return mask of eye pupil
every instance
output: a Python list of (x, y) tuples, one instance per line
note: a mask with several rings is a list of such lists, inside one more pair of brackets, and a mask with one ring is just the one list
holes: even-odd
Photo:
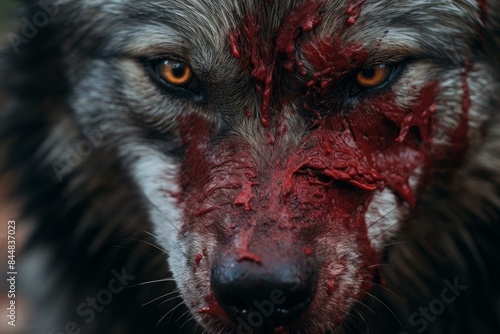
[(184, 64), (177, 62), (172, 66), (172, 73), (175, 77), (180, 78), (182, 78), (186, 73), (186, 68)]
[(190, 68), (183, 62), (169, 59), (160, 63), (157, 70), (160, 75), (168, 84), (176, 86), (185, 87), (189, 85), (193, 80), (193, 74)]
[(375, 77), (376, 73), (376, 69), (374, 68), (365, 68), (367, 69), (363, 69), (362, 72), (363, 77), (365, 77), (367, 79), (373, 79)]

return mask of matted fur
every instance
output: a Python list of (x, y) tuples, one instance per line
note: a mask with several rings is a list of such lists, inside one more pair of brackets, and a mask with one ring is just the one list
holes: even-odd
[[(229, 51), (228, 33), (244, 24), (246, 13), (258, 13), (268, 22), (263, 36), (271, 35), (286, 15), (304, 1), (294, 0), (154, 0), (46, 0), (58, 11), (36, 35), (15, 49), (6, 44), (0, 79), (2, 83), (2, 112), (0, 122), (0, 145), (5, 169), (16, 175), (15, 194), (24, 203), (23, 221), (31, 221), (33, 231), (29, 246), (21, 256), (23, 288), (33, 306), (31, 333), (42, 334), (61, 332), (70, 321), (76, 321), (84, 333), (223, 333), (235, 330), (203, 317), (196, 311), (206, 306), (202, 290), (209, 285), (209, 271), (204, 267), (194, 273), (191, 262), (200, 246), (211, 249), (216, 241), (204, 235), (181, 235), (184, 208), (178, 200), (179, 178), (185, 157), (176, 117), (182, 113), (205, 113), (219, 126), (220, 136), (243, 138), (257, 158), (271, 159), (258, 117), (261, 100), (249, 77)], [(500, 273), (500, 121), (499, 116), (500, 40), (500, 5), (499, 1), (453, 0), (365, 0), (357, 23), (343, 33), (342, 39), (363, 45), (370, 52), (370, 63), (405, 60), (408, 67), (391, 87), (400, 105), (410, 105), (416, 98), (411, 93), (429, 81), (440, 80), (440, 89), (436, 104), (435, 151), (446, 150), (455, 144), (444, 130), (458, 127), (467, 87), (471, 102), (468, 124), (468, 148), (460, 161), (438, 163), (431, 184), (420, 191), (415, 211), (397, 201), (393, 192), (381, 194), (368, 213), (373, 243), (384, 253), (380, 280), (375, 281), (369, 296), (355, 303), (341, 327), (334, 329), (340, 333), (382, 333), (419, 332), (423, 327), (412, 324), (411, 315), (440, 298), (445, 282), (458, 281), (468, 288), (440, 314), (427, 320), (426, 333), (500, 333)], [(160, 90), (144, 69), (144, 59), (172, 54), (189, 62), (199, 79), (206, 85), (206, 103), (201, 105)], [(114, 269), (134, 276), (133, 282), (88, 324), (76, 312), (78, 305), (107, 287)], [(347, 0), (325, 0), (322, 24), (313, 32), (319, 36), (336, 36), (344, 25)], [(301, 333), (322, 333), (333, 329), (332, 315), (313, 303), (307, 320), (291, 330)], [(290, 147), (304, 136), (307, 128), (296, 104), (284, 108), (288, 128), (283, 147)], [(36, 1), (21, 1), (21, 17), (30, 18), (42, 9)], [(245, 110), (256, 111), (253, 118), (246, 117)], [(465, 83), (463, 70), (470, 66)], [(415, 174), (415, 189), (420, 176)]]

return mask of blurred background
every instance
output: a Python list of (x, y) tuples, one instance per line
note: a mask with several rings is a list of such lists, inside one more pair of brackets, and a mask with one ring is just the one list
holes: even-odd
[[(23, 334), (27, 333), (26, 326), (28, 324), (26, 310), (26, 305), (16, 290), (16, 304), (17, 312), (16, 327), (12, 327), (7, 324), (6, 308), (9, 301), (7, 297), (8, 289), (6, 280), (7, 266), (7, 222), (12, 219), (19, 220), (19, 216), (15, 206), (9, 198), (9, 175), (0, 174), (0, 278), (0, 334)], [(16, 32), (17, 20), (14, 15), (15, 1), (11, 0), (0, 0), (0, 49), (9, 48), (7, 36), (9, 32)], [(2, 163), (3, 149), (0, 145), (0, 166)], [(19, 231), (16, 235), (16, 239), (22, 238), (23, 232)], [(18, 244), (17, 251), (22, 246)]]
[(12, 28), (15, 24), (15, 20), (13, 18), (13, 10), (15, 7), (14, 0), (1, 0), (0, 3), (0, 41), (4, 44), (7, 39), (7, 34)]

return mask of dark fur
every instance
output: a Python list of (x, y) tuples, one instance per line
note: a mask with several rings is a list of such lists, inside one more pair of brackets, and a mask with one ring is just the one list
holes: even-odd
[[(25, 254), (35, 254), (49, 248), (53, 251), (45, 275), (34, 277), (25, 272), (23, 288), (32, 299), (34, 308), (32, 333), (62, 332), (65, 323), (74, 319), (76, 306), (106, 286), (111, 277), (110, 270), (125, 268), (128, 273), (136, 276), (133, 284), (169, 277), (165, 253), (154, 246), (156, 240), (144, 231), (153, 231), (145, 209), (146, 201), (111, 144), (93, 149), (91, 158), (85, 160), (59, 183), (52, 166), (40, 163), (46, 154), (39, 145), (51, 134), (53, 121), (64, 115), (74, 121), (73, 111), (68, 108), (67, 98), (71, 96), (74, 77), (90, 57), (113, 57), (112, 47), (104, 50), (99, 46), (107, 44), (106, 21), (114, 19), (83, 6), (79, 0), (60, 8), (60, 13), (15, 55), (9, 47), (5, 50), (1, 76), (4, 97), (0, 125), (0, 148), (5, 149), (4, 171), (14, 171), (16, 178), (15, 194), (23, 203), (23, 215), (18, 221), (30, 221), (33, 232)], [(455, 278), (469, 287), (445, 312), (430, 323), (426, 333), (500, 333), (500, 204), (500, 130), (498, 86), (495, 90), (489, 103), (491, 112), (480, 151), (470, 155), (459, 173), (451, 180), (440, 180), (435, 187), (423, 195), (418, 209), (409, 221), (405, 222), (397, 243), (388, 249), (382, 271), (383, 276), (374, 287), (375, 298), (367, 298), (345, 322), (346, 333), (398, 333), (404, 329), (412, 333), (418, 328), (408, 325), (409, 316), (440, 296), (445, 278), (452, 282)], [(179, 298), (163, 304), (161, 299), (146, 306), (142, 305), (174, 289), (173, 281), (131, 287), (121, 294), (90, 325), (82, 324), (83, 333), (191, 333), (204, 331), (187, 315), (187, 308), (180, 306), (157, 325), (162, 316), (181, 302)], [(491, 0), (487, 24), (482, 33), (484, 42), (478, 37), (467, 47), (498, 71), (500, 67), (499, 23), (500, 4)], [(168, 16), (149, 16), (143, 13), (157, 13), (148, 2), (131, 1), (123, 16), (138, 20), (169, 20)], [(464, 55), (454, 55), (441, 44), (431, 51), (446, 63), (459, 62)], [(145, 125), (142, 135), (157, 142), (170, 137), (168, 131), (155, 131)], [(23, 1), (23, 15), (30, 17), (39, 9), (35, 1)], [(182, 156), (182, 151), (175, 147), (170, 154)], [(107, 98), (111, 101), (124, 98), (118, 94)], [(499, 84), (498, 73), (493, 73), (495, 86)], [(53, 321), (48, 318), (56, 315), (58, 319)], [(80, 125), (76, 122), (72, 125), (77, 129)]]

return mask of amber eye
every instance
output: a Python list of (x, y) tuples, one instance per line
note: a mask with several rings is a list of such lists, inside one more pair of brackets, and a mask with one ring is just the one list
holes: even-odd
[(191, 69), (182, 62), (174, 60), (166, 60), (159, 63), (158, 68), (159, 75), (165, 80), (168, 84), (176, 86), (184, 87), (189, 85), (193, 79), (193, 74)]
[(377, 87), (382, 85), (389, 80), (392, 73), (393, 73), (394, 67), (386, 65), (376, 65), (378, 66), (363, 68), (358, 74), (356, 78), (356, 83), (360, 89), (368, 89)]

